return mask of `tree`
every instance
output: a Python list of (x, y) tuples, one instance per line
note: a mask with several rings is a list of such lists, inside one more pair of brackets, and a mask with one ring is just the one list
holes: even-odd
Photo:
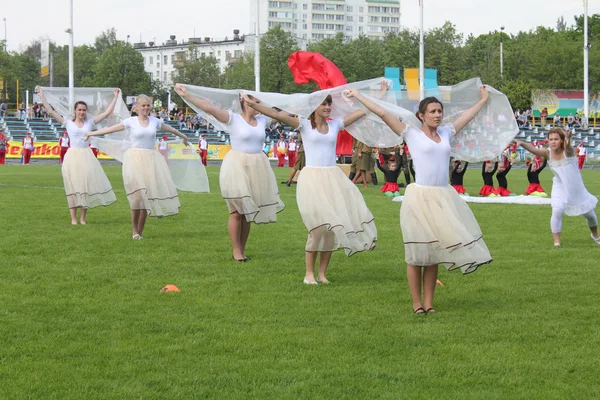
[(241, 59), (240, 61), (233, 63), (226, 68), (222, 76), (222, 84), (224, 88), (231, 89), (238, 89), (255, 90), (254, 58), (254, 54), (248, 54)]
[(199, 52), (196, 46), (190, 46), (187, 53), (181, 63), (177, 68), (178, 72), (177, 76), (177, 80), (181, 83), (189, 84), (198, 86), (213, 87), (220, 87), (220, 70), (217, 59), (212, 56), (199, 56)]
[(100, 57), (96, 66), (93, 81), (94, 85), (101, 87), (117, 87), (121, 89), (124, 96), (142, 93), (151, 93), (152, 87), (149, 75), (145, 72), (143, 62), (143, 56), (130, 45), (130, 44), (119, 42), (113, 46), (105, 50)]
[(116, 30), (114, 27), (104, 31), (98, 36), (95, 39), (94, 46), (93, 46), (99, 57), (104, 53), (103, 52), (111, 48), (117, 44)]
[(299, 86), (294, 83), (292, 75), (287, 65), (287, 61), (291, 53), (299, 50), (298, 46), (291, 34), (282, 30), (278, 24), (266, 33), (260, 40), (260, 58), (261, 80), (261, 90), (266, 92), (289, 93), (300, 91)]
[(556, 31), (558, 32), (562, 32), (566, 30), (567, 30), (567, 25), (563, 16), (562, 16), (557, 19), (556, 27)]
[(519, 109), (524, 110), (530, 108), (532, 103), (532, 97), (531, 99), (532, 92), (535, 87), (531, 83), (519, 80), (511, 81), (505, 82), (502, 86), (500, 90), (507, 96), (511, 104), (514, 109)]

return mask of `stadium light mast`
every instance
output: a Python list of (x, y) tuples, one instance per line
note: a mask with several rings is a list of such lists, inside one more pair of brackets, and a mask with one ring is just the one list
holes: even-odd
[(500, 60), (501, 78), (503, 81), (504, 77), (504, 72), (503, 74), (504, 66), (503, 47), (503, 32), (505, 28), (504, 26), (501, 26), (500, 39)]
[(590, 47), (588, 41), (588, 0), (584, 0), (584, 110), (585, 126), (587, 127), (588, 123), (589, 113), (589, 49)]
[(3, 49), (6, 54), (7, 51), (7, 18), (5, 17), (3, 17), (4, 27), (4, 44)]
[(255, 55), (254, 59), (255, 79), (255, 91), (260, 93), (260, 38), (259, 34), (260, 28), (259, 30), (260, 16), (260, 0), (256, 0), (256, 9), (255, 32)]
[(74, 0), (70, 0), (70, 27), (67, 31), (69, 34), (69, 59), (68, 63), (69, 71), (69, 108), (73, 107), (74, 101), (74, 37), (73, 32), (74, 10)]
[(424, 62), (424, 0), (419, 0), (420, 10), (420, 46), (419, 51), (420, 65), (419, 70), (420, 92), (420, 98), (421, 100), (425, 98), (425, 76), (424, 69), (425, 71)]

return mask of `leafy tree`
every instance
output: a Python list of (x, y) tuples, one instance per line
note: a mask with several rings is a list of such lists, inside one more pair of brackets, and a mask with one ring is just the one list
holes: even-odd
[(222, 76), (222, 87), (229, 89), (238, 89), (255, 90), (254, 58), (254, 54), (248, 54), (241, 59), (240, 61), (233, 63), (226, 68)]
[(152, 88), (149, 75), (145, 72), (143, 62), (143, 56), (129, 44), (120, 42), (117, 43), (103, 52), (99, 59), (95, 69), (93, 83), (100, 87), (119, 87), (125, 96), (143, 93), (151, 93)]
[(181, 64), (177, 68), (178, 72), (177, 77), (178, 82), (193, 85), (209, 87), (220, 87), (220, 70), (217, 59), (212, 56), (200, 56), (197, 47), (190, 46), (187, 53)]
[(287, 93), (291, 93), (299, 91), (299, 86), (294, 83), (292, 75), (287, 65), (287, 61), (291, 53), (299, 50), (298, 45), (290, 33), (284, 31), (278, 25), (266, 32), (260, 41), (260, 55), (261, 77), (261, 91), (270, 92)]

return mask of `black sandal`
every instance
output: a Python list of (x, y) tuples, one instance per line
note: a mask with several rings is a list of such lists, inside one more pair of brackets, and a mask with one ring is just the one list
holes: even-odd
[(420, 307), (416, 309), (415, 308), (414, 313), (418, 315), (422, 315), (426, 314), (426, 312), (423, 307)]
[(428, 308), (430, 309), (425, 310), (426, 313), (436, 313), (436, 310), (432, 307)]

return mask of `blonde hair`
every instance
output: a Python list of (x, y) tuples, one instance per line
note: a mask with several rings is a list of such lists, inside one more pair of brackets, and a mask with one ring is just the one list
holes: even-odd
[(136, 100), (136, 104), (140, 102), (140, 101), (147, 100), (152, 106), (152, 97), (149, 96), (145, 94), (141, 94), (137, 96)]

